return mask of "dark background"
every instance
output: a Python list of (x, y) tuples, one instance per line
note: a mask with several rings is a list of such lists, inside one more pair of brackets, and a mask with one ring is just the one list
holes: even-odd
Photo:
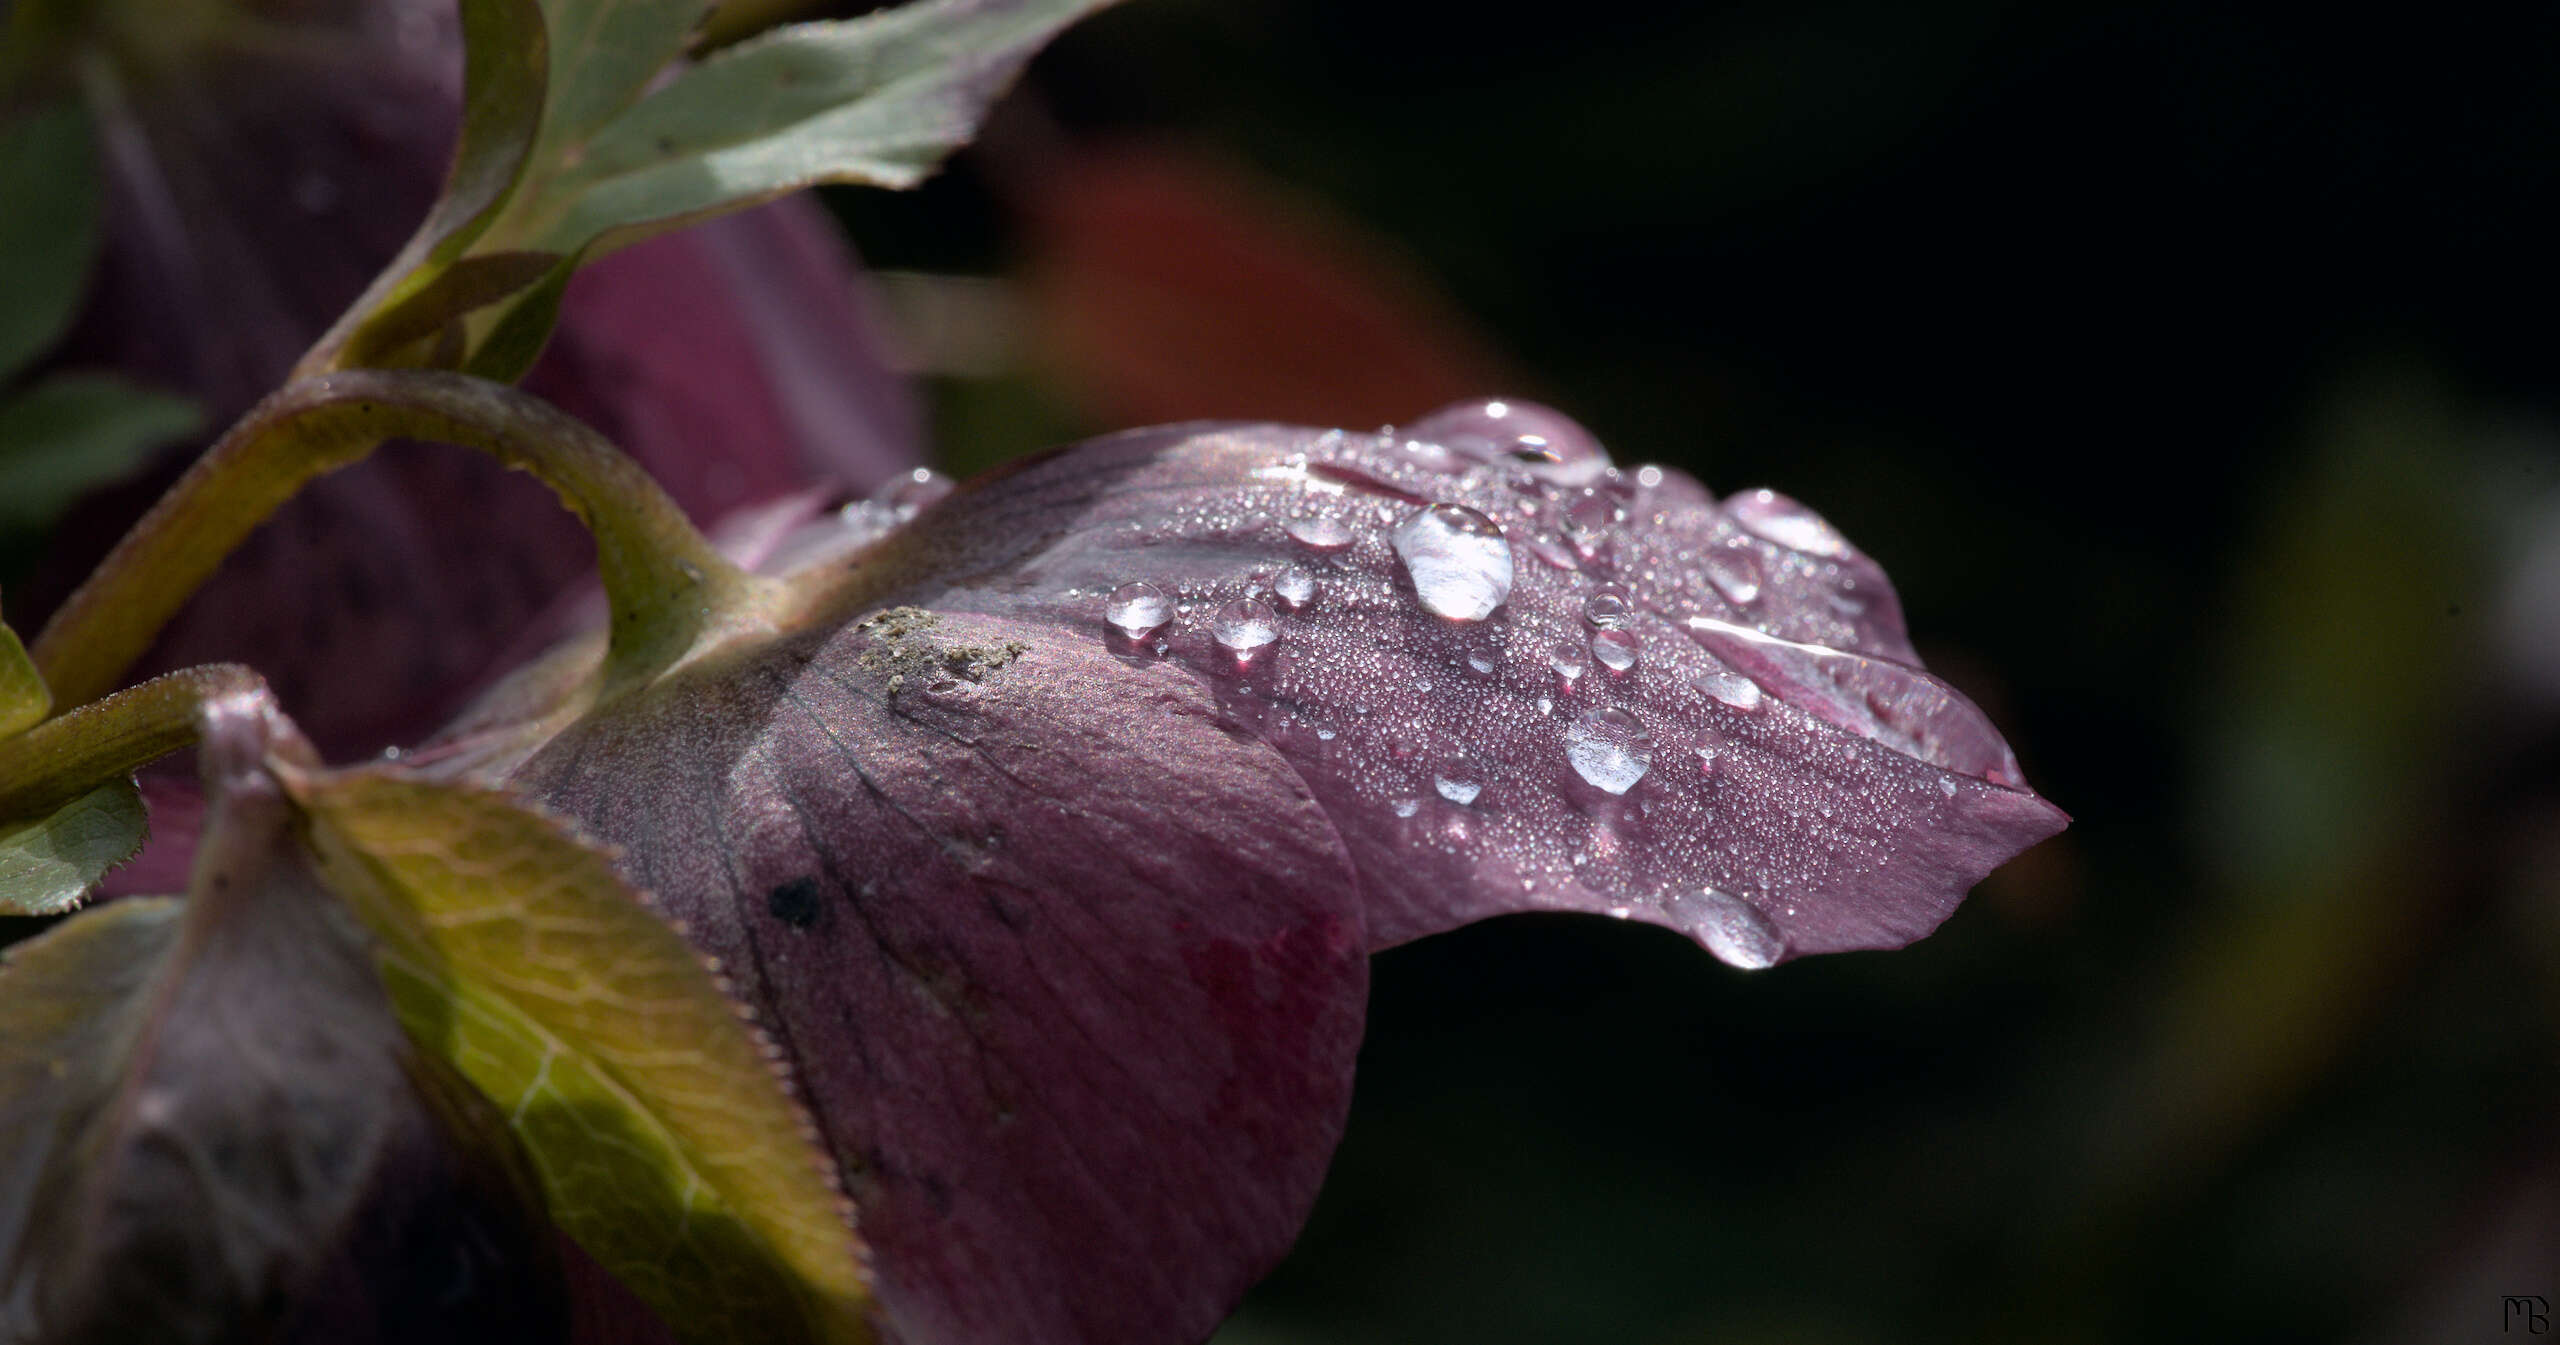
[[(2503, 1294), (2560, 1294), (2560, 579), (2552, 208), (2560, 142), (2560, 8), (2274, 11), (2217, 5), (1638, 4), (1502, 10), (1379, 0), (1139, 0), (1068, 35), (975, 152), (920, 193), (838, 198), (934, 391), (943, 459), (962, 470), (1083, 432), (1201, 412), (1369, 424), (1418, 415), (1454, 388), (1537, 396), (1585, 420), (1624, 462), (1676, 463), (1721, 492), (1767, 483), (1815, 504), (1894, 574), (1923, 653), (1986, 706), (2075, 827), (1997, 875), (1931, 940), (1743, 975), (1664, 931), (1564, 918), (1505, 919), (1380, 956), (1353, 1120), (1313, 1224), (1220, 1343), (2500, 1339)], [(1133, 176), (1189, 205), (1150, 216), (1099, 185)], [(1214, 331), (1168, 332), (1165, 312), (1207, 312)]]

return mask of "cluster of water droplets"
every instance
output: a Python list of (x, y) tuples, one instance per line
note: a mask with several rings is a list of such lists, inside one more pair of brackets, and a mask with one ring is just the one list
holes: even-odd
[[(1771, 895), (1887, 864), (1889, 826), (1860, 819), (1911, 806), (1904, 777), (1857, 753), (1878, 748), (1997, 784), (2016, 784), (2016, 766), (1980, 714), (1937, 679), (1862, 645), (1905, 648), (1883, 576), (1824, 519), (1779, 493), (1755, 490), (1719, 504), (1684, 476), (1651, 467), (1622, 472), (1580, 426), (1526, 402), (1472, 403), (1375, 436), (1333, 432), (1252, 470), (1254, 488), (1238, 501), (1200, 505), (1176, 525), (1127, 524), (1139, 547), (1185, 541), (1184, 557), (1248, 556), (1239, 568), (1098, 588), (1106, 631), (1124, 654), (1178, 659), (1213, 676), (1223, 710), (1312, 769), (1329, 771), (1409, 829), (1407, 843), (1506, 856), (1521, 886), (1566, 904), (1571, 891), (1626, 892), (1635, 858), (1689, 879), (1646, 879), (1627, 896), (1739, 966), (1764, 966), (1786, 953)], [(1734, 848), (1736, 835), (1829, 836), (1830, 855), (1767, 857)], [(1518, 745), (1544, 740), (1560, 773), (1549, 783)], [(1923, 776), (1918, 787), (1936, 808), (1959, 795), (1953, 781)], [(1661, 752), (1698, 762), (1697, 773), (1656, 771)], [(1807, 776), (1802, 759), (1817, 747), (1835, 763)]]

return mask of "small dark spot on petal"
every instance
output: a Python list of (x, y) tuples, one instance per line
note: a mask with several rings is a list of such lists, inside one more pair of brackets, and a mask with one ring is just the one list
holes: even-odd
[(796, 929), (808, 929), (817, 922), (822, 912), (819, 886), (813, 878), (801, 877), (776, 886), (767, 895), (767, 908), (773, 916)]

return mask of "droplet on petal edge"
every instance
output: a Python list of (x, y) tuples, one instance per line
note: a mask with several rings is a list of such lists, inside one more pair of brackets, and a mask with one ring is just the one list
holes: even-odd
[(1121, 585), (1109, 594), (1104, 607), (1105, 621), (1123, 636), (1134, 642), (1143, 641), (1169, 623), (1173, 615), (1173, 605), (1163, 591), (1153, 584), (1141, 581)]
[(1719, 960), (1742, 970), (1762, 970), (1775, 964), (1786, 952), (1785, 940), (1765, 914), (1741, 898), (1710, 888), (1673, 897), (1666, 904), (1667, 910)]
[(1412, 581), (1421, 606), (1438, 616), (1464, 622), (1482, 621), (1510, 596), (1514, 575), (1512, 553), (1498, 526), (1482, 513), (1464, 506), (1443, 503), (1415, 510), (1396, 527), (1392, 544)]
[(1456, 403), (1436, 411), (1405, 428), (1407, 436), (1441, 443), (1462, 456), (1482, 462), (1507, 462), (1536, 477), (1563, 485), (1582, 485), (1607, 471), (1613, 464), (1595, 436), (1568, 416), (1544, 405), (1511, 398), (1486, 398)]
[(1746, 531), (1776, 545), (1802, 553), (1836, 559), (1852, 555), (1853, 549), (1843, 535), (1816, 512), (1782, 493), (1763, 488), (1742, 493), (1727, 500), (1723, 506), (1728, 516)]
[(1616, 707), (1585, 710), (1564, 732), (1568, 761), (1585, 782), (1612, 795), (1623, 795), (1645, 776), (1652, 762), (1652, 737), (1633, 713)]

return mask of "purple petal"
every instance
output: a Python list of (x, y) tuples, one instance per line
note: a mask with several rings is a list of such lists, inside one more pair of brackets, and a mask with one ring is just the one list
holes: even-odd
[(1118, 658), (1085, 628), (961, 611), (937, 616), (894, 606), (867, 620), (806, 634), (714, 675), (685, 676), (576, 725), (521, 769), (515, 781), (625, 850), (629, 870), (716, 957), (783, 1048), (860, 1206), (884, 1314), (897, 1337), (918, 1343), (1199, 1340), (1290, 1244), (1311, 1203), (1343, 1121), (1367, 984), (1358, 881), (1316, 802), (1279, 757), (1231, 731), (1203, 683), (1176, 665)]
[[(1726, 961), (1753, 968), (1806, 952), (1900, 945), (1929, 931), (1988, 868), (2059, 827), (1976, 709), (1916, 665), (1881, 570), (1791, 506), (1755, 497), (1750, 528), (1684, 476), (1565, 453), (1548, 460), (1290, 428), (1185, 426), (1114, 436), (1019, 464), (968, 486), (872, 544), (818, 628), (600, 710), (541, 748), (514, 781), (612, 841), (775, 1023), (854, 1188), (893, 1325), (918, 1342), (1195, 1340), (1291, 1237), (1335, 1136), (1360, 1002), (1359, 951), (1511, 910), (1596, 910), (1685, 929)], [(803, 584), (846, 584), (842, 554), (801, 543)], [(1550, 543), (1570, 565), (1514, 554)]]

